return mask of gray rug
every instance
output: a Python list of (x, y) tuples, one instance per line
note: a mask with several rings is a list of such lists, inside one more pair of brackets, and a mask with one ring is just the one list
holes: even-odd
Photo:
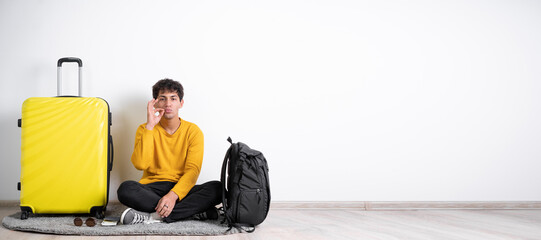
[[(14, 230), (54, 234), (69, 235), (109, 236), (118, 235), (195, 235), (199, 236), (206, 235), (221, 235), (235, 233), (239, 232), (234, 228), (229, 232), (227, 226), (221, 223), (221, 219), (215, 220), (200, 221), (192, 220), (180, 221), (173, 223), (161, 223), (128, 225), (104, 226), (101, 225), (102, 220), (97, 219), (97, 225), (93, 227), (89, 227), (84, 224), (81, 226), (75, 226), (73, 221), (76, 217), (80, 217), (84, 222), (90, 215), (31, 215), (27, 220), (20, 220), (21, 213), (19, 212), (5, 217), (2, 221), (3, 226), (9, 229)], [(126, 207), (120, 204), (110, 204), (107, 208), (106, 217), (119, 217)]]

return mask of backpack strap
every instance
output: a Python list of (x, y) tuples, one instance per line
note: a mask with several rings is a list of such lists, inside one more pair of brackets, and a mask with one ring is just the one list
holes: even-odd
[[(226, 192), (227, 194), (226, 185), (226, 173), (229, 157), (230, 159), (232, 148), (233, 150), (233, 146), (231, 145), (226, 154), (222, 165), (221, 174), (222, 192), (222, 202), (223, 208), (227, 222), (230, 224), (232, 223), (232, 219), (230, 219), (231, 217), (227, 213), (227, 209)], [(229, 138), (228, 136), (228, 140), (232, 145), (232, 141), (230, 137)]]

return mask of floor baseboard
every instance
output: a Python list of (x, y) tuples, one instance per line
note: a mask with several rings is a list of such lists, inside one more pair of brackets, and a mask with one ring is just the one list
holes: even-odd
[[(276, 209), (349, 209), (370, 211), (387, 210), (417, 210), (430, 209), (434, 210), (441, 209), (441, 210), (448, 209), (541, 209), (541, 201), (276, 201), (271, 203), (271, 208)], [(0, 200), (0, 207), (19, 207), (19, 200)], [(113, 200), (108, 202), (111, 204), (118, 204), (118, 201)]]
[(14, 207), (19, 206), (19, 201), (17, 200), (0, 200), (0, 207)]
[(469, 202), (461, 201), (365, 201), (349, 201), (317, 202), (271, 202), (271, 208), (278, 209), (350, 209), (371, 211), (384, 210), (403, 210), (444, 209), (541, 209), (541, 201), (467, 201)]

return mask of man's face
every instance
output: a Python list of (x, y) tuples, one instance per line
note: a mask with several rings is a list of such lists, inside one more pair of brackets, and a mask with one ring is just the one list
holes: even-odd
[(163, 117), (167, 119), (171, 119), (180, 117), (178, 113), (180, 108), (182, 108), (184, 101), (179, 99), (177, 92), (170, 92), (166, 90), (161, 90), (158, 95), (157, 100), (155, 104), (155, 108), (160, 108), (164, 109), (164, 113)]

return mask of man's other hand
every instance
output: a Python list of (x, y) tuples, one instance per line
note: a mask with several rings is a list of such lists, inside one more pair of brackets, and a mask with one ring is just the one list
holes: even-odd
[(170, 191), (170, 192), (160, 199), (155, 209), (158, 214), (163, 218), (168, 217), (171, 213), (178, 199), (178, 195), (172, 191)]

